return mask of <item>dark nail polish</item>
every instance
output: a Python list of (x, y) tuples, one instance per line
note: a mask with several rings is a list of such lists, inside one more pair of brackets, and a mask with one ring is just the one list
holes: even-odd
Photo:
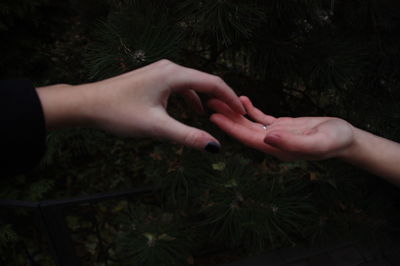
[(211, 153), (218, 153), (220, 150), (220, 144), (219, 144), (215, 142), (210, 142), (205, 146), (205, 150)]

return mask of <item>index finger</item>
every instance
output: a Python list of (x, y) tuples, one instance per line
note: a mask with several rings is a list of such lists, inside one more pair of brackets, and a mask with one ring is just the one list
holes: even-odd
[(172, 90), (177, 91), (187, 89), (192, 89), (197, 92), (205, 93), (222, 101), (229, 105), (232, 109), (241, 114), (246, 114), (245, 109), (239, 98), (235, 93), (220, 77), (202, 72), (194, 69), (182, 67), (182, 71), (178, 71), (176, 74), (175, 79), (173, 79)]
[(253, 128), (249, 128), (235, 122), (230, 119), (223, 114), (215, 113), (210, 118), (211, 122), (215, 124), (222, 130), (231, 136), (235, 138), (247, 146), (261, 151), (266, 153), (275, 154), (278, 150), (274, 147), (264, 142), (265, 135), (265, 131), (260, 127), (258, 131)]

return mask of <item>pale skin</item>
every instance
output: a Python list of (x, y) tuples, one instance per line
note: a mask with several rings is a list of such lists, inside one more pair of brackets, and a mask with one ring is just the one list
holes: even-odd
[(230, 87), (219, 77), (177, 65), (167, 60), (162, 60), (145, 67), (111, 78), (97, 82), (80, 85), (70, 85), (62, 84), (36, 88), (43, 108), (46, 124), (48, 130), (70, 127), (84, 126), (95, 127), (121, 136), (132, 137), (149, 137), (168, 140), (197, 149), (204, 149), (211, 152), (218, 152), (220, 145), (218, 140), (205, 131), (186, 125), (170, 117), (166, 111), (169, 97), (173, 93), (182, 94), (198, 113), (204, 113), (203, 106), (197, 93), (203, 93), (220, 100), (238, 113), (244, 114), (245, 110), (240, 100)]
[[(181, 93), (199, 113), (205, 112), (197, 92), (208, 94), (213, 98), (209, 102), (209, 107), (218, 113), (211, 115), (211, 120), (222, 129), (248, 146), (273, 155), (285, 161), (300, 160), (319, 160), (331, 158), (339, 158), (385, 178), (395, 184), (400, 185), (400, 144), (374, 135), (353, 126), (342, 119), (331, 117), (276, 118), (265, 114), (252, 105), (251, 101), (245, 96), (238, 98), (229, 86), (219, 77), (177, 65), (167, 60), (162, 60), (145, 67), (102, 81), (75, 86), (63, 84), (36, 88), (42, 105), (48, 130), (68, 127), (85, 126), (100, 128), (117, 135), (132, 137), (143, 136), (168, 140), (197, 149), (205, 149), (212, 152), (218, 151), (220, 146), (219, 141), (205, 131), (185, 125), (169, 116), (166, 110), (169, 97), (172, 93)], [(247, 113), (253, 121), (243, 116)]]
[(248, 97), (243, 96), (239, 97), (252, 121), (233, 110), (223, 102), (217, 99), (211, 99), (208, 104), (216, 113), (211, 116), (210, 120), (223, 130), (246, 145), (250, 147), (272, 155), (284, 161), (305, 160), (321, 160), (331, 158), (338, 158), (367, 170), (386, 179), (390, 182), (400, 186), (400, 144), (359, 129), (342, 119), (331, 117), (302, 117), (296, 118), (286, 117), (278, 118), (265, 114), (254, 106)]

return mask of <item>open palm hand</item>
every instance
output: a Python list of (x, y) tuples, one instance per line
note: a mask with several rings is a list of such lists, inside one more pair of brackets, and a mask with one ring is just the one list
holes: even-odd
[(353, 127), (347, 122), (341, 119), (332, 117), (305, 117), (293, 118), (287, 117), (277, 118), (265, 114), (255, 107), (247, 97), (243, 96), (240, 99), (245, 107), (249, 116), (252, 120), (247, 119), (246, 117), (232, 110), (228, 105), (217, 99), (213, 99), (208, 102), (209, 107), (216, 112), (209, 119), (224, 131), (248, 146), (277, 157), (282, 160), (289, 161), (302, 159), (315, 160), (325, 159), (338, 156), (348, 148), (353, 142)]

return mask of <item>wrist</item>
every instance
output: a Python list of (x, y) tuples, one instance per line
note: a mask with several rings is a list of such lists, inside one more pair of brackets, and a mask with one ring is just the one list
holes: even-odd
[(345, 161), (350, 162), (351, 162), (353, 157), (354, 159), (358, 153), (359, 155), (362, 147), (363, 131), (351, 125), (350, 125), (352, 133), (351, 139), (348, 145), (338, 153), (336, 157)]
[(55, 85), (37, 88), (36, 89), (37, 92), (42, 105), (46, 123), (46, 128), (49, 130), (72, 127), (89, 126), (93, 125), (93, 118), (91, 112), (91, 98), (89, 89), (87, 85), (76, 85), (58, 84), (60, 85)]

